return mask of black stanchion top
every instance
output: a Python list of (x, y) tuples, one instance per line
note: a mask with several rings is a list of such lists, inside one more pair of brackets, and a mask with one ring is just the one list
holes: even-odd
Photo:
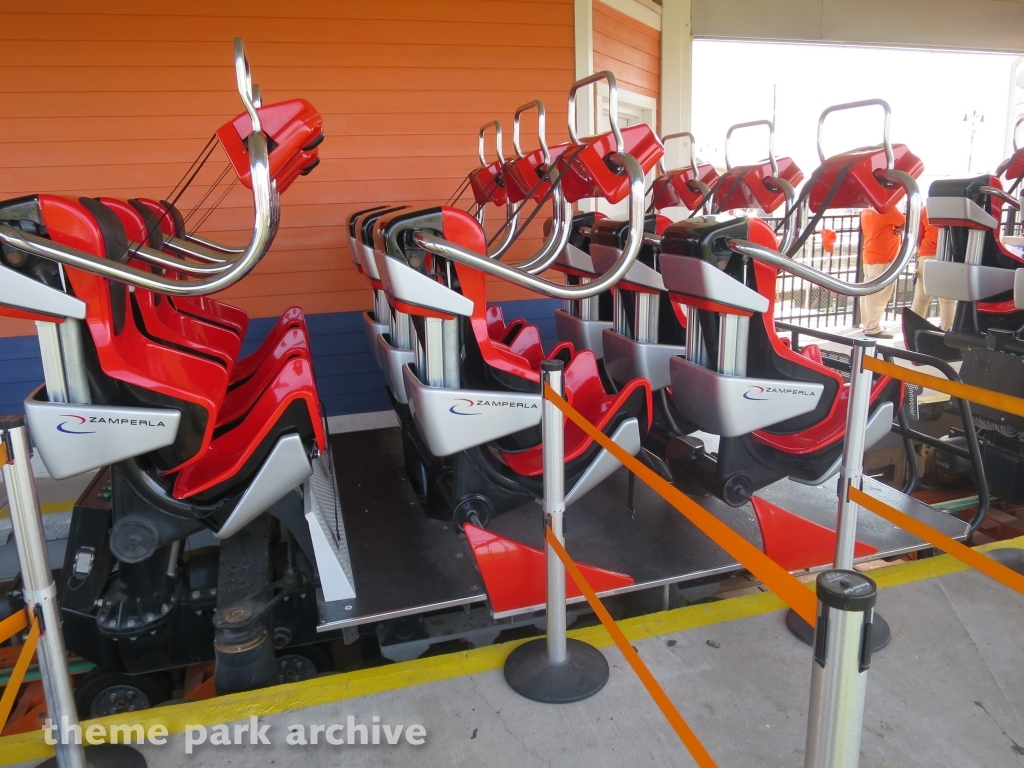
[(877, 587), (874, 581), (862, 573), (846, 570), (832, 570), (823, 572), (817, 577), (816, 590), (818, 600), (829, 607), (848, 612), (865, 612), (874, 607), (877, 595)]
[(0, 415), (0, 432), (25, 426), (25, 419), (24, 415), (18, 414), (9, 414), (7, 415)]
[(541, 372), (551, 372), (562, 371), (564, 367), (564, 361), (560, 359), (546, 359), (541, 362)]

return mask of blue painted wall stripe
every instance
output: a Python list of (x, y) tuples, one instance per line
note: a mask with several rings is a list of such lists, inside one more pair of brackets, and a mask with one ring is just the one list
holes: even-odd
[[(361, 311), (306, 316), (308, 325), (318, 389), (328, 415), (342, 415), (387, 410), (391, 407), (385, 388), (384, 378), (367, 346)], [(36, 337), (0, 338), (0, 413), (22, 412), (24, 398), (43, 382), (42, 366)], [(538, 326), (546, 349), (555, 344), (554, 310), (562, 305), (560, 301), (548, 299), (499, 302), (507, 321), (520, 317)], [(274, 317), (251, 320), (241, 354), (247, 355), (256, 349), (276, 323)]]

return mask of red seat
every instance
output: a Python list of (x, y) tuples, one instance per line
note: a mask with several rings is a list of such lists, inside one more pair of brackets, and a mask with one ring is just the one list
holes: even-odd
[(690, 211), (695, 210), (704, 203), (704, 195), (696, 185), (691, 186), (695, 180), (699, 180), (709, 188), (713, 188), (720, 176), (712, 164), (702, 164), (697, 167), (698, 174), (695, 175), (691, 166), (686, 166), (672, 170), (658, 177), (654, 182), (652, 189), (652, 206), (658, 210), (670, 207), (683, 207)]
[[(606, 161), (609, 155), (616, 151), (615, 138), (610, 132), (599, 136), (582, 139), (582, 145), (569, 147), (558, 159), (557, 166), (562, 176), (562, 185), (567, 201), (573, 202), (590, 197), (602, 197), (612, 204), (625, 200), (629, 191), (628, 177), (615, 171)], [(645, 173), (653, 169), (664, 153), (664, 146), (649, 125), (641, 123), (621, 130), (625, 152), (635, 158)]]
[[(269, 155), (270, 177), (276, 181), (278, 194), (283, 193), (298, 177), (311, 171), (319, 161), (318, 148), (323, 139), (322, 116), (308, 101), (296, 99), (263, 106), (257, 109), (263, 131), (271, 140)], [(246, 188), (251, 188), (249, 156), (246, 141), (252, 130), (252, 121), (246, 111), (222, 127), (215, 133), (238, 177)]]
[[(547, 195), (551, 187), (550, 180), (541, 181), (541, 177), (548, 169), (545, 165), (542, 150), (538, 149), (519, 158), (507, 162), (504, 171), (504, 177), (509, 197), (515, 204), (532, 196), (536, 203), (541, 203)], [(563, 153), (573, 145), (564, 143), (549, 148), (549, 167), (555, 165)]]
[[(880, 147), (869, 147), (851, 151), (826, 159), (814, 174), (808, 202), (811, 211), (816, 213), (825, 201), (840, 175), (845, 172), (838, 189), (827, 203), (829, 208), (872, 208), (880, 213), (885, 213), (894, 207), (906, 194), (900, 185), (885, 185), (876, 174), (888, 168), (884, 150)], [(914, 178), (919, 177), (924, 168), (923, 162), (903, 144), (897, 144), (892, 146), (895, 170), (906, 172)]]
[(767, 160), (759, 164), (733, 167), (718, 180), (714, 195), (715, 209), (719, 211), (742, 209), (759, 209), (767, 213), (775, 212), (785, 201), (785, 195), (782, 190), (766, 183), (773, 175), (784, 180), (795, 188), (805, 176), (790, 157), (777, 158), (778, 173), (773, 174), (771, 163)]
[[(169, 346), (152, 337), (139, 321), (144, 319), (137, 302), (124, 285), (75, 268), (66, 269), (73, 290), (87, 305), (86, 323), (103, 376), (129, 388), (120, 395), (166, 408), (169, 400), (184, 413), (176, 444), (157, 452), (164, 474), (176, 473), (174, 492), (176, 498), (186, 498), (221, 486), (238, 485), (255, 470), (270, 447), (264, 440), (283, 430), (300, 429), (313, 438), (321, 451), (326, 448), (326, 436), (308, 355), (294, 353), (276, 368), (275, 375), (257, 392), (251, 409), (236, 408), (236, 424), (224, 425), (219, 417), (227, 396), (229, 382), (228, 367), (221, 360), (196, 354), (192, 350)], [(108, 258), (128, 260), (127, 241), (120, 218), (100, 202), (85, 197), (78, 200), (44, 195), (38, 197), (44, 226), (55, 242)]]

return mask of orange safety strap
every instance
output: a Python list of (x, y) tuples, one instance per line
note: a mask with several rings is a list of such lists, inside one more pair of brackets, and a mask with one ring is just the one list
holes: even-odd
[(910, 368), (898, 365), (874, 357), (865, 357), (863, 367), (873, 372), (932, 389), (955, 397), (974, 402), (1005, 412), (1024, 417), (1024, 399), (992, 391), (979, 387), (929, 375)]
[(26, 609), (15, 613), (0, 622), (0, 642), (4, 642), (9, 639), (29, 625), (29, 622)]
[[(35, 653), (40, 631), (40, 626), (36, 617), (32, 615), (29, 633), (25, 643), (15, 665), (0, 701), (0, 733), (5, 728), (16, 698), (27, 670)], [(28, 609), (19, 612), (26, 623), (21, 627), (28, 625)], [(0, 627), (7, 623), (13, 616), (3, 622)]]
[(851, 486), (849, 490), (849, 499), (893, 524), (898, 526), (974, 568), (982, 572), (1011, 589), (1024, 595), (1024, 577), (982, 553), (965, 545), (856, 488)]
[(548, 543), (564, 565), (567, 571), (575, 582), (621, 652), (700, 768), (717, 768), (717, 765), (632, 646), (630, 642), (603, 605), (577, 566), (571, 559), (550, 528), (545, 527), (545, 534)]
[(814, 593), (774, 561), (712, 514), (700, 506), (629, 453), (591, 424), (548, 385), (544, 384), (544, 396), (590, 437), (609, 452), (627, 468), (665, 499), (699, 528), (705, 534), (758, 578), (811, 626), (816, 624), (817, 602)]

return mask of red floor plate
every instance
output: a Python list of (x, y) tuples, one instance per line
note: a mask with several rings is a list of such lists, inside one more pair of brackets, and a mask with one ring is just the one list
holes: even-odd
[[(764, 551), (770, 558), (788, 571), (802, 570), (832, 563), (835, 555), (836, 534), (833, 530), (808, 520), (755, 496), (751, 501), (761, 531)], [(861, 558), (877, 553), (877, 549), (859, 541), (855, 543), (854, 558)]]
[[(500, 613), (544, 604), (546, 600), (546, 569), (545, 554), (541, 551), (468, 524), (464, 528), (484, 581), (493, 612)], [(630, 576), (582, 564), (577, 564), (588, 583), (598, 593), (631, 585), (635, 582)], [(566, 582), (567, 597), (577, 597), (582, 594), (571, 577), (567, 575)]]

